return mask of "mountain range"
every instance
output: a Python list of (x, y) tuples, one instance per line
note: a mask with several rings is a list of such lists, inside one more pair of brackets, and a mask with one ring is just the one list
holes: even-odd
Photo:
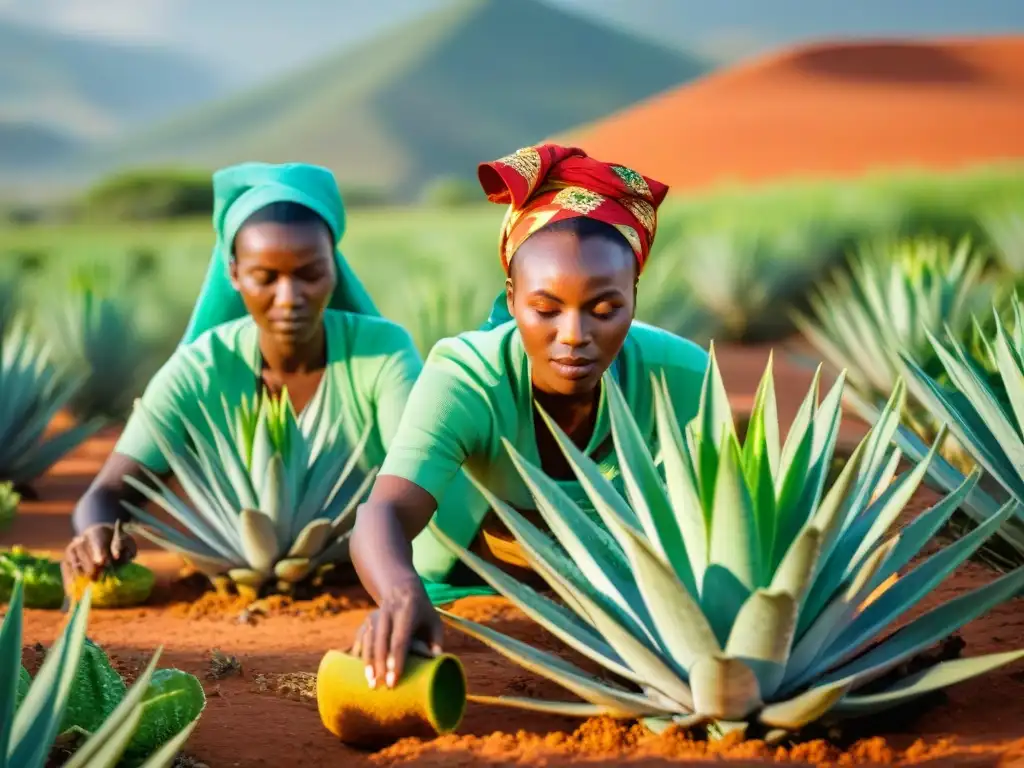
[(401, 200), (417, 196), (424, 185), (443, 175), (472, 178), (478, 161), (497, 157), (583, 121), (592, 120), (708, 71), (703, 62), (588, 18), (576, 16), (537, 0), (454, 0), (436, 10), (262, 85), (202, 106), (123, 137), (99, 141), (70, 157), (45, 165), (41, 159), (33, 173), (91, 178), (119, 167), (160, 164), (211, 168), (255, 158), (273, 162), (291, 160), (314, 162), (332, 167), (342, 184), (370, 188)]
[(716, 4), (685, 0), (339, 0), (215, 0), (0, 0), (0, 182), (20, 184), (27, 178), (87, 179), (121, 165), (184, 162), (206, 166), (244, 157), (304, 157), (329, 163), (352, 183), (404, 189), (416, 186), (440, 172), (464, 175), (470, 162), (598, 118), (697, 77), (721, 63), (804, 39), (859, 36), (880, 37), (1024, 30), (1024, 3), (988, 0), (959, 4), (919, 0), (861, 0), (855, 5), (816, 4), (802, 0), (731, 0)]

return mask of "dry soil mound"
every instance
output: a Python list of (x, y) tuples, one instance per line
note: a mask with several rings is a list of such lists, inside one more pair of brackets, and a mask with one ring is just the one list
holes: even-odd
[(885, 167), (947, 169), (1024, 157), (1024, 36), (1009, 36), (920, 42), (886, 41), (811, 45), (748, 62), (662, 94), (629, 109), (560, 137), (603, 159), (628, 164), (671, 185), (675, 191), (699, 189), (723, 181), (761, 182), (799, 176), (853, 175)]

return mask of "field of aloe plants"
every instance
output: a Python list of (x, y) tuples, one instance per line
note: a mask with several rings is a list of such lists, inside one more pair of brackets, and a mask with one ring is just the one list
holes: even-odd
[[(400, 742), (373, 754), (348, 750), (327, 734), (316, 712), (316, 665), (328, 649), (345, 648), (370, 605), (345, 562), (348, 525), (376, 470), (361, 461), (361, 440), (335, 441), (344, 430), (315, 416), (300, 423), (289, 405), (207, 402), (205, 421), (188, 425), (193, 447), (183, 452), (160, 440), (176, 481), (138, 484), (147, 504), (133, 507), (139, 560), (65, 592), (56, 558), (68, 537), (70, 509), (99, 467), (144, 384), (178, 342), (207, 263), (211, 239), (205, 222), (27, 225), (0, 231), (0, 600), (7, 605), (0, 637), (0, 766), (281, 765), (303, 750), (308, 763), (443, 765), (532, 760), (560, 766), (580, 757), (663, 762), (703, 756), (904, 761), (957, 754), (953, 736), (994, 761), (1022, 748), (1024, 627), (1024, 271), (1024, 182), (1018, 170), (985, 170), (954, 177), (896, 176), (846, 185), (803, 185), (669, 203), (640, 296), (640, 318), (697, 339), (713, 350), (697, 418), (678, 425), (659, 381), (655, 387), (660, 450), (653, 456), (615, 388), (610, 393), (611, 428), (624, 473), (621, 493), (550, 423), (599, 516), (590, 518), (537, 468), (510, 451), (549, 530), (541, 530), (479, 485), (546, 585), (529, 587), (439, 536), (495, 593), (445, 606), (448, 646), (465, 667), (471, 701), (456, 735)], [(384, 313), (408, 326), (424, 354), (437, 339), (481, 324), (502, 284), (494, 249), (501, 210), (471, 206), (464, 209), (355, 211), (343, 249)], [(158, 414), (144, 413), (158, 439), (164, 429)], [(1001, 714), (984, 715), (995, 694)]]

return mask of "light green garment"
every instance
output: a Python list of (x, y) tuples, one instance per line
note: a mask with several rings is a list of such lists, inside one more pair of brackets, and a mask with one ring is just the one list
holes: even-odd
[(188, 326), (181, 343), (193, 342), (205, 331), (221, 323), (246, 316), (244, 304), (230, 282), (229, 269), (231, 246), (238, 231), (247, 218), (260, 209), (272, 203), (286, 201), (302, 204), (319, 214), (332, 230), (336, 247), (337, 284), (328, 308), (379, 317), (378, 309), (336, 246), (345, 232), (346, 218), (343, 202), (334, 176), (328, 169), (303, 163), (274, 164), (251, 162), (224, 168), (213, 174), (214, 207), (213, 222), (216, 238), (207, 274)]
[[(380, 474), (400, 476), (422, 487), (438, 500), (453, 492), (453, 484), (469, 484), (460, 471), (464, 465), (502, 500), (519, 509), (535, 509), (536, 505), (501, 443), (506, 437), (525, 458), (540, 466), (534, 429), (533, 398), (529, 360), (514, 322), (507, 322), (492, 329), (469, 332), (435, 345), (414, 387)], [(702, 383), (709, 359), (706, 351), (694, 343), (657, 328), (635, 321), (620, 354), (607, 375), (614, 376), (652, 451), (657, 452), (654, 404), (650, 374), (665, 375), (679, 423), (689, 422), (697, 413)], [(489, 508), (483, 497), (471, 487), (472, 492), (458, 490), (465, 504), (443, 504), (434, 517), (439, 527), (457, 543), (467, 548), (476, 536)], [(456, 560), (427, 528), (413, 541), (413, 564), (422, 579), (443, 583)], [(594, 433), (585, 453), (595, 460), (604, 475), (622, 492), (618, 460), (612, 444), (605, 394), (602, 388)], [(559, 481), (562, 488), (587, 511), (594, 512), (583, 489), (576, 481)]]
[[(325, 400), (324, 423), (340, 423), (349, 446), (356, 443), (368, 424), (373, 425), (364, 457), (364, 471), (380, 465), (397, 429), (407, 398), (423, 365), (408, 331), (387, 319), (327, 309), (323, 319), (326, 335), (327, 363), (314, 399), (299, 415), (299, 428), (308, 435), (317, 399)], [(234, 404), (243, 397), (252, 398), (262, 389), (259, 331), (251, 317), (247, 316), (212, 328), (193, 342), (180, 346), (149, 383), (142, 397), (143, 403), (171, 426), (178, 446), (184, 446), (187, 434), (178, 413), (197, 424), (206, 424), (199, 405), (201, 401), (215, 419), (220, 412), (221, 395)], [(168, 472), (168, 463), (142, 421), (133, 414), (114, 448), (157, 473)]]

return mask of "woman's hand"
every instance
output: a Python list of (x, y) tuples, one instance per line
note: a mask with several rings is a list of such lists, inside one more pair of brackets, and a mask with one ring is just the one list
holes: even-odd
[(380, 602), (379, 608), (370, 614), (357, 632), (351, 654), (363, 657), (368, 685), (375, 689), (382, 679), (388, 688), (393, 688), (401, 678), (408, 652), (413, 649), (425, 655), (439, 655), (442, 651), (443, 625), (438, 614), (429, 600), (421, 582), (417, 579), (391, 587)]
[(81, 535), (75, 537), (66, 548), (61, 563), (62, 574), (66, 589), (76, 577), (84, 575), (93, 580), (107, 567), (114, 564), (121, 565), (133, 560), (137, 554), (137, 544), (131, 536), (123, 532), (119, 522), (114, 524), (96, 524), (85, 529)]

